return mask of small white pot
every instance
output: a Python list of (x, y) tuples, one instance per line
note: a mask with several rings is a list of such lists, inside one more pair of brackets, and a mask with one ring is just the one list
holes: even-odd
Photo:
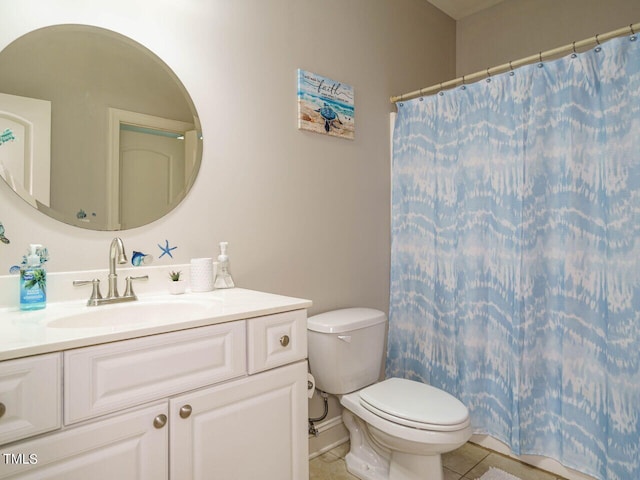
[(186, 290), (186, 281), (184, 280), (180, 280), (176, 281), (169, 281), (168, 284), (168, 289), (170, 294), (174, 294), (175, 295), (180, 294), (184, 294)]

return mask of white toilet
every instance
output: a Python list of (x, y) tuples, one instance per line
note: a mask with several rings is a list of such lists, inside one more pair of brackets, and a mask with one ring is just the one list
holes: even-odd
[(343, 407), (343, 421), (350, 434), (351, 448), (345, 459), (350, 472), (362, 480), (444, 480), (440, 455), (462, 446), (472, 436), (468, 410), (458, 399), (435, 387), (406, 379), (392, 378), (377, 383), (382, 366), (387, 318), (383, 312), (367, 308), (349, 308), (324, 313), (308, 318), (308, 353), (311, 372), (315, 379), (317, 389), (338, 396)]

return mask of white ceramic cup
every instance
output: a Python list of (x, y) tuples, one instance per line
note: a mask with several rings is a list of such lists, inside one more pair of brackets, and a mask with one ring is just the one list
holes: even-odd
[(213, 258), (196, 258), (191, 260), (190, 265), (190, 287), (192, 292), (207, 292), (213, 290), (214, 286), (214, 279)]

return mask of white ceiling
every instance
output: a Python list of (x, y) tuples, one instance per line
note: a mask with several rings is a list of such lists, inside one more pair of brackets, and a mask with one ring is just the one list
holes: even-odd
[(432, 4), (447, 14), (454, 19), (458, 20), (464, 17), (468, 16), (502, 2), (503, 0), (427, 0)]

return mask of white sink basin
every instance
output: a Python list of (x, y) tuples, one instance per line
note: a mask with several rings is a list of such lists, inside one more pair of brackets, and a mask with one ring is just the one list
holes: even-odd
[(89, 307), (82, 313), (76, 313), (59, 317), (49, 322), (47, 326), (51, 328), (86, 328), (115, 327), (127, 325), (138, 325), (148, 323), (161, 323), (202, 319), (210, 317), (218, 310), (216, 302), (206, 302), (194, 300), (182, 300), (172, 299), (170, 300), (142, 301), (93, 307)]

